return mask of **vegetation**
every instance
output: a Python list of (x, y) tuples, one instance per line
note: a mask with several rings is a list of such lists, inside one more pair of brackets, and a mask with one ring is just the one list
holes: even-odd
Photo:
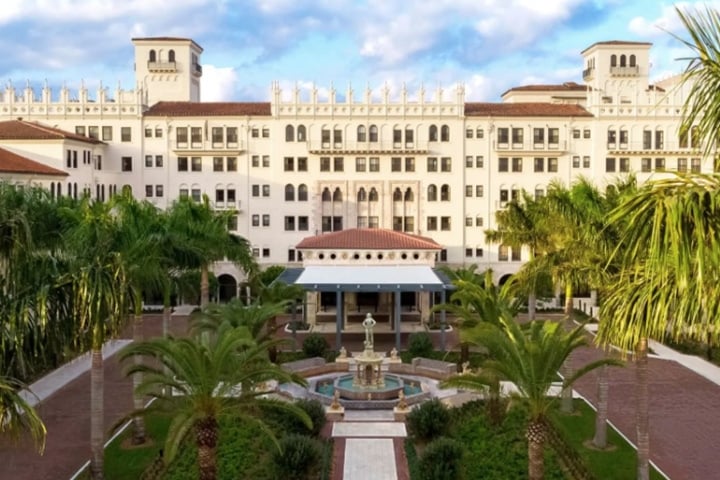
[(20, 394), (20, 390), (24, 389), (25, 385), (15, 379), (4, 377), (0, 377), (0, 433), (8, 435), (12, 438), (17, 439), (22, 432), (28, 432), (33, 440), (38, 451), (42, 453), (44, 449), (46, 433), (46, 429), (42, 421), (35, 410)]
[(410, 411), (406, 418), (408, 433), (417, 441), (426, 443), (436, 439), (446, 434), (449, 427), (450, 414), (447, 407), (438, 399), (433, 399), (423, 403), (418, 407)]
[(411, 358), (424, 357), (426, 358), (431, 356), (434, 349), (431, 336), (426, 332), (416, 332), (411, 334), (408, 339), (408, 345), (407, 350)]
[(308, 357), (320, 357), (325, 358), (330, 348), (328, 341), (320, 334), (311, 333), (305, 337), (302, 347), (303, 353)]
[(322, 455), (322, 444), (317, 440), (310, 437), (298, 434), (288, 434), (280, 441), (280, 449), (273, 452), (273, 461), (275, 477), (279, 479), (296, 480), (304, 480), (309, 479), (311, 474), (316, 472), (319, 466)]
[(462, 480), (462, 464), (464, 452), (463, 445), (457, 440), (450, 438), (438, 438), (430, 443), (422, 454), (419, 463), (420, 480), (444, 480), (450, 478), (457, 480)]

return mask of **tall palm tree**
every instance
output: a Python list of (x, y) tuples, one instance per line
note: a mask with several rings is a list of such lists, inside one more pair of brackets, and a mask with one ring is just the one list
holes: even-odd
[(602, 320), (597, 339), (603, 345), (616, 345), (624, 352), (635, 352), (638, 389), (638, 478), (648, 478), (649, 448), (647, 384), (647, 347), (649, 339), (670, 337), (675, 340), (685, 337), (706, 340), (708, 332), (717, 340), (718, 317), (715, 313), (720, 307), (720, 293), (717, 288), (720, 278), (720, 177), (713, 175), (679, 175), (647, 183), (612, 212), (609, 222), (619, 226), (620, 240), (615, 254), (623, 268), (615, 275), (601, 309)]
[(28, 432), (33, 440), (38, 451), (42, 454), (44, 450), (46, 431), (45, 426), (35, 410), (20, 394), (20, 391), (27, 388), (23, 383), (13, 378), (0, 376), (0, 433), (16, 438), (23, 432)]
[[(122, 360), (129, 359), (139, 354), (154, 360), (139, 364), (131, 363), (126, 374), (143, 373), (143, 381), (138, 387), (139, 393), (157, 399), (147, 409), (132, 413), (143, 415), (165, 414), (173, 417), (164, 447), (164, 461), (172, 462), (184, 438), (192, 434), (198, 449), (198, 461), (201, 480), (214, 480), (217, 476), (217, 451), (219, 420), (224, 417), (233, 417), (239, 421), (257, 423), (270, 437), (275, 439), (260, 417), (261, 397), (268, 393), (266, 383), (270, 380), (304, 383), (302, 379), (269, 362), (267, 356), (268, 342), (256, 344), (243, 329), (236, 329), (224, 324), (217, 336), (202, 335), (184, 339), (160, 338), (128, 346), (119, 354)], [(279, 401), (273, 407), (287, 409), (297, 414), (309, 427), (312, 423), (306, 414), (290, 403)]]
[[(481, 374), (468, 374), (455, 376), (445, 382), (447, 385), (484, 391), (488, 384), (487, 374), (513, 383), (518, 391), (516, 398), (527, 406), (528, 414), (528, 422), (526, 434), (528, 440), (529, 476), (530, 480), (541, 480), (544, 474), (544, 463), (543, 452), (547, 434), (548, 413), (558, 397), (549, 396), (548, 392), (555, 379), (555, 375), (573, 351), (588, 344), (582, 324), (567, 332), (560, 324), (553, 322), (534, 321), (522, 326), (512, 320), (502, 317), (498, 324), (486, 323), (478, 333), (478, 341), (486, 347), (489, 353), (489, 359), (482, 364)], [(618, 364), (614, 359), (603, 359), (585, 365), (563, 380), (563, 387), (570, 387), (576, 380), (592, 370), (602, 366)]]
[(127, 285), (126, 272), (118, 247), (117, 240), (121, 234), (118, 219), (111, 203), (92, 202), (85, 197), (77, 210), (66, 212), (76, 222), (68, 231), (64, 239), (71, 269), (64, 280), (72, 287), (74, 313), (80, 330), (86, 337), (91, 349), (91, 405), (90, 409), (91, 431), (91, 453), (90, 472), (94, 480), (102, 479), (104, 454), (103, 395), (104, 377), (102, 347), (106, 340), (116, 335), (124, 323), (127, 306), (125, 285)]
[(246, 329), (251, 338), (259, 342), (269, 340), (275, 331), (268, 326), (268, 322), (285, 311), (286, 302), (266, 303), (254, 303), (247, 305), (236, 298), (224, 304), (210, 304), (192, 315), (191, 322), (192, 331), (197, 332), (209, 331), (216, 334), (224, 324), (234, 328), (242, 328)]

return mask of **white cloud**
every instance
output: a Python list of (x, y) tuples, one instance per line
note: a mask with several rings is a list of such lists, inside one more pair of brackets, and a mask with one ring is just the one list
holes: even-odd
[(201, 83), (201, 99), (208, 102), (233, 100), (236, 96), (236, 92), (238, 80), (238, 76), (234, 68), (230, 67), (218, 67), (206, 64), (203, 67), (203, 75)]

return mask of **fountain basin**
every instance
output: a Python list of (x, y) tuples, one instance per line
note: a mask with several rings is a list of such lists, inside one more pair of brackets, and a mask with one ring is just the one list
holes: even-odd
[(416, 379), (410, 379), (390, 374), (384, 374), (384, 386), (365, 386), (354, 384), (355, 376), (349, 373), (332, 378), (320, 379), (312, 382), (309, 390), (310, 396), (319, 400), (326, 405), (331, 404), (336, 388), (340, 396), (339, 402), (342, 406), (349, 409), (387, 409), (395, 407), (399, 400), (400, 391), (404, 393), (406, 401), (409, 405), (414, 404), (429, 398), (429, 393), (424, 390), (420, 381)]

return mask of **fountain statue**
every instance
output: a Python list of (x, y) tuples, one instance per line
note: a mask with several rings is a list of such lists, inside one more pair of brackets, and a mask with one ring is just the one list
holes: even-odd
[(353, 383), (357, 386), (368, 387), (384, 387), (384, 379), (381, 371), (382, 357), (374, 351), (374, 343), (373, 328), (376, 322), (369, 312), (362, 323), (365, 331), (364, 351), (355, 357), (357, 364), (357, 369)]

